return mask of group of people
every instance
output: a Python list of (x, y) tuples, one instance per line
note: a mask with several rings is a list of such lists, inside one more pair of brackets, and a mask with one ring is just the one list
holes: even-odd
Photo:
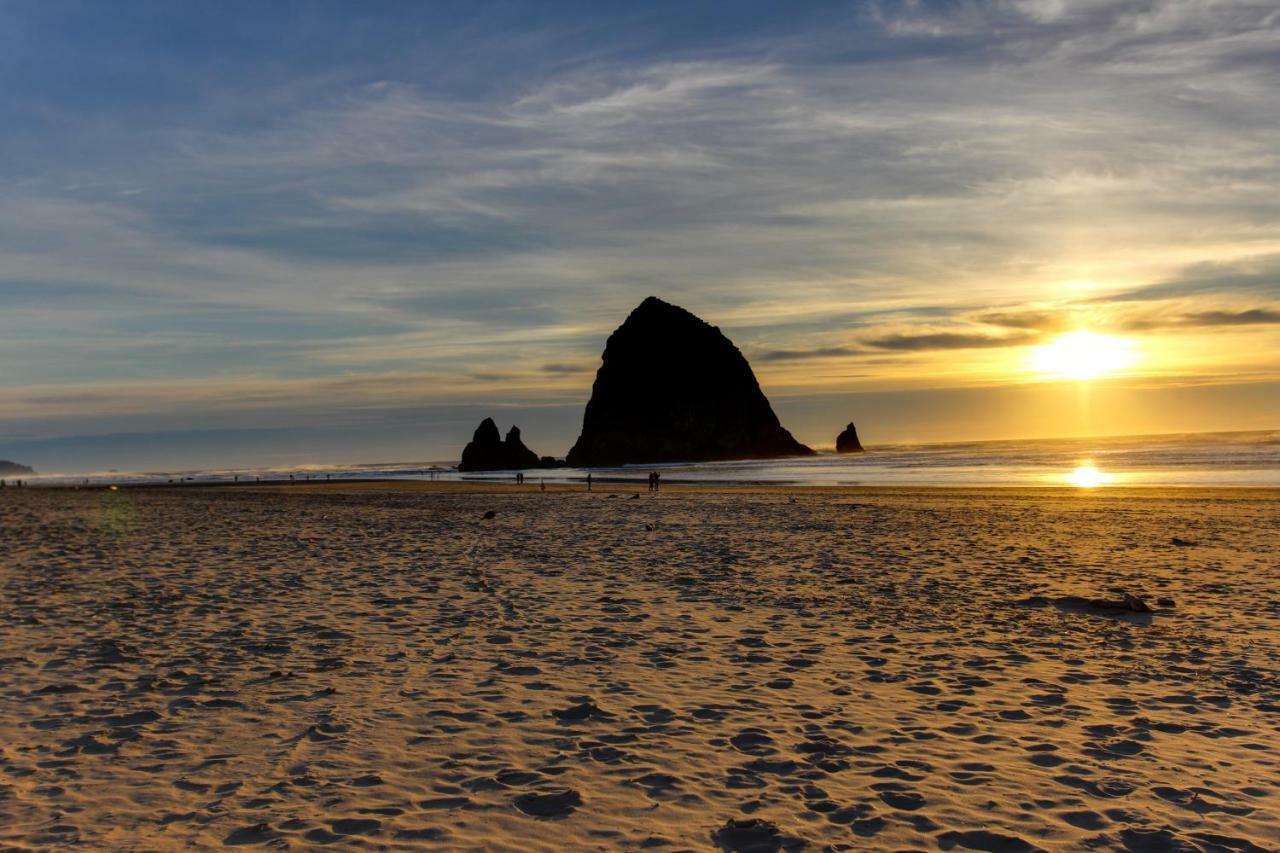
[[(659, 490), (660, 484), (660, 475), (657, 471), (648, 473), (648, 491), (655, 492)], [(586, 490), (591, 493), (593, 485), (593, 475), (589, 473), (585, 477)], [(517, 485), (523, 485), (526, 479), (524, 472), (516, 472), (515, 477), (515, 481)], [(545, 480), (540, 480), (540, 487), (542, 491), (546, 491)]]
[[(14, 484), (17, 487), (22, 487), (24, 484), (21, 479), (15, 479)], [(7, 483), (4, 479), (0, 479), (0, 488), (6, 487)]]

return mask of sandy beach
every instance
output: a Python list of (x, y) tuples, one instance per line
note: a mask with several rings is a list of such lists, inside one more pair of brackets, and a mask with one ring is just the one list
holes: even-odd
[[(130, 490), (4, 489), (0, 506), (0, 849), (162, 850), (263, 844), (279, 849), (618, 850), (1022, 850), (1251, 851), (1275, 848), (1280, 822), (1280, 492), (1244, 489), (1115, 491), (726, 489), (601, 490), (337, 483), (324, 485)], [(1097, 605), (1137, 595), (1154, 613)]]

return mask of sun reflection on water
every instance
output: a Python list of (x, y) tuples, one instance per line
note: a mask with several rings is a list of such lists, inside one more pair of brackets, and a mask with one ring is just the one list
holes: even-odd
[(1073, 470), (1063, 476), (1067, 483), (1080, 488), (1094, 488), (1108, 484), (1115, 479), (1115, 475), (1101, 471), (1091, 462), (1083, 462)]

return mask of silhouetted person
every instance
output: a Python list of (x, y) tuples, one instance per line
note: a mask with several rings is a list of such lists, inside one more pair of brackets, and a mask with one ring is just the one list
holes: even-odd
[(660, 472), (653, 472), (653, 489), (655, 492), (659, 490), (660, 486)]
[(540, 491), (544, 492), (546, 491), (545, 480), (540, 480)]
[(590, 493), (592, 489), (592, 475), (589, 473), (586, 478), (587, 490)]

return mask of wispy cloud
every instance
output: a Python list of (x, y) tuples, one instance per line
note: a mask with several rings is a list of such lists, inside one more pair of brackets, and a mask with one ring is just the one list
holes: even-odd
[(756, 358), (758, 361), (767, 362), (802, 361), (806, 360), (845, 357), (855, 355), (862, 351), (857, 348), (844, 346), (833, 346), (807, 349), (771, 350), (760, 353)]
[(1163, 329), (1196, 328), (1228, 328), (1246, 326), (1280, 325), (1280, 310), (1265, 308), (1253, 308), (1239, 311), (1225, 310), (1210, 310), (1170, 315), (1140, 316), (1131, 318), (1122, 322), (1122, 328), (1133, 331), (1147, 331)]
[(993, 348), (1016, 346), (1023, 346), (1040, 341), (1041, 335), (1032, 333), (1007, 335), (991, 335), (976, 333), (944, 332), (917, 334), (896, 334), (867, 340), (865, 344), (879, 349), (914, 352), (918, 351)]

